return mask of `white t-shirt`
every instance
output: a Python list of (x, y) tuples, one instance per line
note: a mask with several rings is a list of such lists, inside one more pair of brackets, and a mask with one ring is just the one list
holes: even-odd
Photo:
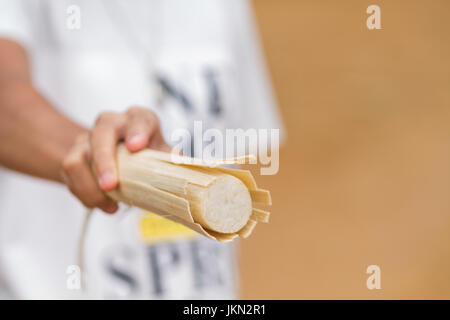
[[(136, 0), (57, 0), (0, 0), (0, 36), (10, 38), (22, 44), (29, 52), (34, 84), (62, 113), (90, 128), (101, 111), (123, 111), (133, 105), (145, 106), (154, 110), (161, 118), (164, 135), (167, 140), (173, 130), (180, 127), (191, 129), (193, 120), (202, 120), (211, 128), (279, 128), (280, 124), (257, 38), (249, 4), (243, 0), (170, 0), (158, 1)], [(150, 298), (155, 299), (178, 298), (233, 298), (237, 296), (235, 244), (220, 244), (204, 238), (160, 217), (123, 206), (118, 214), (109, 216), (95, 210), (88, 231), (85, 246), (85, 272), (81, 275), (87, 289), (83, 292), (71, 286), (74, 274), (72, 266), (77, 264), (77, 245), (86, 210), (65, 186), (0, 169), (0, 297), (25, 298), (69, 298), (81, 296), (91, 298)]]

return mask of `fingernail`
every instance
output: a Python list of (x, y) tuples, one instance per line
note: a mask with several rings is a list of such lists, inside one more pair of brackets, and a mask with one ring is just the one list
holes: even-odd
[(99, 184), (102, 189), (106, 191), (108, 191), (114, 188), (115, 188), (116, 183), (116, 179), (115, 174), (110, 171), (106, 171), (108, 172), (104, 172), (99, 178)]
[(143, 134), (136, 134), (132, 136), (131, 136), (127, 139), (126, 144), (133, 147), (137, 145), (139, 145), (138, 146), (144, 142), (145, 142), (145, 135)]

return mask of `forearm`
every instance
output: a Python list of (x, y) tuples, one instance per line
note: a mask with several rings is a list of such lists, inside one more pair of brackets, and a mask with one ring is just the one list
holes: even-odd
[(60, 113), (27, 81), (13, 81), (0, 83), (0, 165), (4, 166), (13, 170), (50, 180), (61, 181), (60, 173), (62, 161), (78, 135), (87, 130)]

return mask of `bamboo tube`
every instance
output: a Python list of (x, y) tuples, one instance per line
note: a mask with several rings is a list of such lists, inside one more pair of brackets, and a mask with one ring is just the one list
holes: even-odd
[(253, 230), (257, 222), (268, 222), (269, 212), (253, 208), (253, 203), (271, 204), (270, 194), (267, 190), (258, 189), (253, 177), (249, 171), (224, 168), (211, 168), (211, 164), (216, 165), (227, 164), (235, 162), (242, 162), (242, 159), (208, 160), (208, 165), (200, 161), (192, 161), (192, 158), (182, 157), (174, 159), (173, 155), (148, 149), (132, 154), (122, 145), (118, 145), (117, 160), (119, 176), (119, 187), (108, 194), (113, 199), (154, 212), (172, 220), (183, 224), (207, 237), (221, 241), (229, 241), (237, 236), (248, 237)]

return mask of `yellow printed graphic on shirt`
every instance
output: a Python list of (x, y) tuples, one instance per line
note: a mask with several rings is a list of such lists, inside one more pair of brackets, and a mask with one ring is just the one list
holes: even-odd
[(147, 243), (152, 243), (191, 239), (195, 238), (199, 235), (194, 231), (181, 224), (177, 223), (146, 210), (146, 214), (140, 218), (139, 225), (139, 233), (143, 241)]

